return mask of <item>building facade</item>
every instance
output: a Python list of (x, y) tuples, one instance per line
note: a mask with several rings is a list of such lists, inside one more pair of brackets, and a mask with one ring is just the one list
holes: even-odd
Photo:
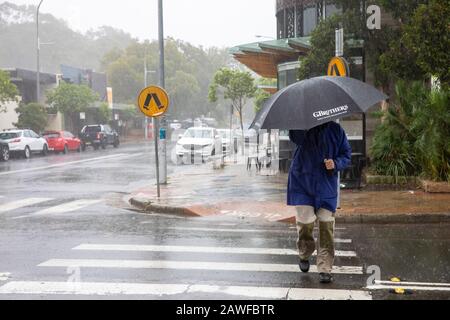
[[(311, 47), (310, 42), (311, 33), (321, 21), (335, 14), (341, 13), (342, 9), (333, 0), (275, 0), (276, 7), (275, 12), (277, 30), (276, 40), (264, 41), (236, 46), (230, 50), (236, 60), (241, 62), (262, 77), (277, 79), (277, 91), (299, 81), (298, 77), (300, 65), (300, 58), (308, 53)], [(356, 153), (365, 154), (366, 146), (364, 137), (366, 132), (364, 115), (356, 115), (341, 122)], [(345, 58), (349, 61), (351, 77), (366, 81), (366, 71), (364, 53), (364, 42), (358, 39), (353, 39), (344, 44), (351, 56)], [(278, 145), (280, 164), (280, 168), (288, 169), (295, 147), (290, 142), (286, 132), (280, 132)], [(365, 1), (361, 1), (361, 14), (364, 14)], [(322, 75), (326, 75), (327, 70), (324, 70)], [(281, 165), (281, 161), (286, 162)]]
[(277, 37), (278, 39), (302, 37), (310, 36), (311, 33), (316, 27), (321, 20), (326, 18), (341, 11), (333, 1), (315, 0), (276, 0)]

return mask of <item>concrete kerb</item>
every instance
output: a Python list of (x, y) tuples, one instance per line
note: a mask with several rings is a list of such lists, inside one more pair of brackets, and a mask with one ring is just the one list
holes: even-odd
[(178, 215), (185, 216), (199, 217), (200, 215), (187, 208), (183, 207), (175, 206), (160, 205), (153, 202), (147, 199), (143, 198), (135, 198), (131, 197), (129, 201), (130, 204), (135, 207), (146, 213), (152, 214), (153, 213), (161, 213)]
[[(383, 224), (406, 223), (414, 224), (421, 223), (450, 223), (450, 213), (408, 213), (400, 214), (396, 213), (390, 214), (356, 213), (347, 215), (338, 213), (336, 217), (336, 223), (361, 224)], [(186, 207), (162, 205), (157, 204), (145, 198), (130, 198), (129, 203), (145, 213), (161, 213), (194, 217), (200, 217), (201, 215)], [(295, 224), (295, 216), (290, 217), (281, 219), (277, 221), (280, 222)]]

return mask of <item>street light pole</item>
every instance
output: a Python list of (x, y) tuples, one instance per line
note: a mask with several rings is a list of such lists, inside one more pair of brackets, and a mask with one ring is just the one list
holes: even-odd
[[(159, 85), (161, 88), (165, 88), (165, 66), (164, 41), (163, 4), (163, 0), (158, 0), (158, 30), (159, 52)], [(157, 177), (158, 181), (162, 184), (167, 184), (167, 172), (166, 149), (166, 137), (164, 136), (161, 142), (162, 155), (161, 156), (161, 174), (159, 174), (159, 169), (158, 167)], [(155, 138), (155, 142), (159, 139), (159, 119), (154, 117)], [(163, 120), (161, 126), (164, 127), (165, 123), (165, 119), (163, 115), (162, 120)], [(157, 165), (159, 168), (159, 159), (157, 159)], [(156, 154), (158, 155), (158, 151), (156, 150)], [(155, 150), (157, 148), (155, 144)]]
[(39, 29), (39, 13), (40, 7), (43, 1), (44, 0), (40, 0), (40, 2), (37, 8), (36, 15), (36, 31), (37, 37), (36, 41), (37, 59), (37, 70), (36, 87), (36, 91), (37, 103), (41, 102), (40, 101), (40, 48)]

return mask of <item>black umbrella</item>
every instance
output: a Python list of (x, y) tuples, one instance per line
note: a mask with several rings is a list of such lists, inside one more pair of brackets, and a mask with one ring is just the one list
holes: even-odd
[(347, 77), (336, 77), (322, 76), (298, 82), (279, 91), (270, 98), (256, 116), (250, 128), (257, 129), (275, 129), (298, 130), (307, 130), (322, 124), (328, 122), (347, 116), (353, 113), (358, 113), (365, 112), (375, 104), (388, 98), (387, 96), (375, 88), (365, 83), (355, 79)]

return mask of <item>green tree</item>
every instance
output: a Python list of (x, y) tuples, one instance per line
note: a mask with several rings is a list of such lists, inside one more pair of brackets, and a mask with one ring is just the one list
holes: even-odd
[(170, 94), (170, 98), (171, 104), (170, 108), (169, 113), (177, 117), (181, 118), (185, 118), (189, 116), (191, 112), (187, 103), (185, 103), (194, 98), (200, 94), (200, 88), (196, 78), (191, 74), (181, 71), (176, 71), (175, 76), (167, 79), (167, 89)]
[(267, 86), (272, 87), (276, 87), (277, 83), (276, 79), (260, 78), (258, 79), (257, 80), (257, 86), (258, 88), (255, 94), (254, 105), (254, 109), (256, 113), (261, 109), (266, 101), (270, 98), (271, 94), (260, 87)]
[(342, 20), (340, 16), (333, 16), (321, 22), (311, 34), (311, 49), (307, 55), (300, 58), (299, 80), (302, 80), (318, 76), (325, 75), (330, 60), (335, 54), (335, 30), (339, 25)]
[(440, 0), (432, 0), (427, 5), (423, 4), (418, 7), (409, 24), (405, 27), (404, 36), (407, 46), (415, 55), (417, 59), (417, 64), (422, 70), (426, 74), (438, 77), (443, 85), (447, 87), (450, 85), (450, 70), (449, 66), (450, 56), (450, 40), (449, 36), (450, 26), (450, 6), (448, 1)]
[(386, 113), (384, 122), (376, 129), (373, 142), (371, 149), (372, 167), (377, 174), (393, 176), (397, 184), (402, 176), (417, 176), (420, 172), (420, 168), (417, 164), (417, 159), (414, 147), (417, 132), (412, 131), (412, 124), (414, 120), (415, 113), (426, 104), (427, 98), (427, 92), (421, 84), (417, 82), (411, 85), (403, 81), (399, 81), (396, 87), (397, 102), (389, 107)]
[(254, 80), (250, 73), (226, 68), (222, 68), (215, 74), (214, 79), (210, 86), (209, 95), (209, 100), (215, 103), (218, 99), (217, 95), (219, 88), (223, 91), (223, 98), (230, 100), (234, 109), (238, 112), (243, 139), (244, 137), (243, 114), (243, 110), (248, 100), (254, 97), (257, 89), (255, 85)]
[(71, 122), (71, 130), (78, 130), (78, 121), (80, 112), (85, 112), (88, 107), (93, 103), (98, 100), (98, 95), (88, 87), (84, 85), (78, 85), (62, 82), (58, 87), (48, 93), (47, 96), (48, 103), (50, 104), (62, 113), (68, 116)]
[(271, 96), (271, 94), (266, 91), (262, 89), (258, 89), (255, 94), (254, 105), (254, 109), (256, 113), (259, 112), (264, 105), (264, 104)]
[(4, 103), (12, 101), (16, 101), (18, 93), (17, 87), (12, 83), (10, 82), (10, 78), (8, 73), (4, 71), (0, 70), (0, 113), (5, 112), (7, 111), (5, 105), (4, 107)]
[(445, 181), (450, 182), (450, 90), (431, 91), (427, 90), (428, 93), (427, 102), (419, 106), (416, 111), (412, 123), (412, 129), (416, 134), (416, 139), (414, 145), (418, 167), (422, 169), (422, 174), (427, 178), (437, 181)]
[[(397, 19), (400, 24), (405, 24), (409, 23), (416, 9), (422, 4), (427, 4), (430, 0), (378, 0), (378, 4), (382, 5), (387, 12), (391, 13), (394, 18)], [(339, 0), (342, 1), (347, 1), (345, 0)]]
[[(83, 33), (72, 30), (66, 21), (57, 18), (49, 14), (40, 12), (41, 41), (46, 42), (54, 42), (55, 44), (44, 48), (41, 57), (41, 69), (46, 72), (59, 73), (61, 64), (78, 66), (88, 69), (99, 69), (100, 61), (104, 54), (115, 48), (123, 49), (135, 41), (130, 35), (122, 31), (109, 27), (103, 27)], [(17, 5), (10, 1), (0, 1), (0, 10), (1, 14), (0, 21), (0, 67), (14, 67), (34, 70), (36, 66), (35, 49), (35, 23), (16, 17), (34, 17), (36, 13), (36, 6), (32, 5), (27, 6)], [(8, 19), (15, 23), (7, 23)]]
[[(366, 29), (362, 27), (363, 21), (359, 9), (359, 5), (349, 3), (344, 6), (344, 12), (341, 14), (336, 14), (326, 19), (321, 21), (311, 34), (311, 48), (307, 55), (300, 58), (301, 65), (299, 71), (299, 79), (302, 80), (313, 77), (325, 75), (327, 70), (330, 59), (335, 56), (335, 32), (336, 28), (344, 28), (344, 41), (353, 40), (364, 40), (367, 35), (364, 31)], [(344, 56), (349, 56), (351, 47), (344, 45)]]
[[(211, 113), (220, 119), (222, 109), (218, 109), (219, 103), (211, 103), (208, 99), (209, 86), (216, 71), (226, 65), (230, 59), (225, 49), (210, 48), (206, 49), (194, 46), (186, 42), (169, 38), (165, 41), (166, 83), (166, 88), (172, 101), (171, 107), (169, 111), (171, 117), (175, 118), (188, 117), (192, 118)], [(109, 85), (113, 88), (115, 102), (129, 104), (134, 104), (138, 93), (144, 87), (144, 61), (147, 60), (147, 67), (149, 71), (154, 71), (147, 75), (149, 85), (156, 84), (158, 79), (157, 74), (159, 60), (158, 43), (147, 41), (143, 43), (135, 43), (129, 46), (124, 50), (113, 50), (102, 58), (102, 67), (107, 73)]]
[(420, 175), (436, 181), (450, 181), (450, 94), (448, 90), (442, 90), (432, 91), (421, 82), (414, 82), (398, 81), (396, 85), (396, 91), (397, 101), (386, 111), (385, 120), (376, 130), (373, 144), (371, 149), (372, 167), (377, 174), (394, 176), (397, 183), (401, 176), (416, 176)]
[(96, 109), (95, 119), (96, 117), (96, 122), (100, 123), (104, 123), (104, 124), (108, 123), (111, 119), (112, 113), (112, 111), (107, 103), (104, 102), (100, 104), (100, 106)]
[(18, 128), (28, 128), (38, 133), (42, 132), (45, 128), (48, 122), (48, 114), (46, 109), (43, 105), (36, 103), (30, 103), (26, 105), (24, 104), (19, 104), (21, 105), (14, 110), (18, 113), (18, 122), (13, 124)]

